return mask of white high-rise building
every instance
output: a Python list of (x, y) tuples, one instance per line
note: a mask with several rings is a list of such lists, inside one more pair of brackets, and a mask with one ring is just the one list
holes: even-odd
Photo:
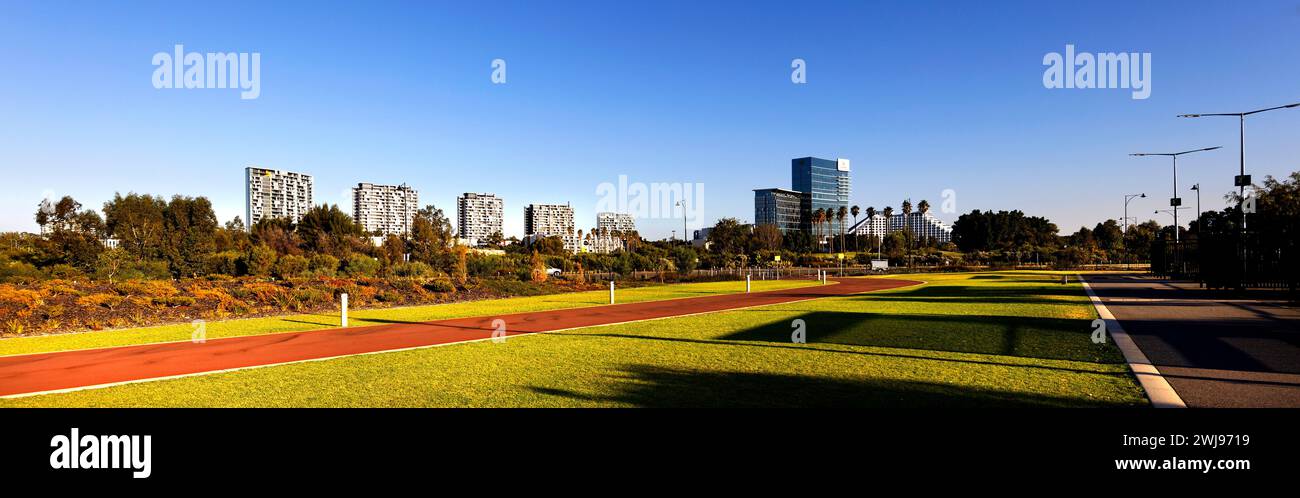
[(636, 230), (634, 219), (630, 214), (609, 212), (597, 213), (597, 220), (596, 229), (598, 234), (610, 234), (615, 232), (626, 233), (632, 232)]
[(559, 236), (572, 234), (575, 228), (573, 208), (569, 205), (547, 204), (531, 204), (525, 208), (525, 236), (536, 235)]
[(312, 207), (313, 180), (311, 175), (293, 172), (260, 168), (251, 166), (246, 168), (246, 222), (249, 229), (262, 219), (286, 219), (296, 224), (305, 212)]
[(457, 223), (459, 238), (464, 239), (467, 244), (477, 246), (494, 234), (502, 232), (503, 216), (503, 200), (495, 195), (486, 193), (465, 193), (457, 198)]
[(940, 243), (950, 242), (952, 229), (930, 213), (913, 212), (907, 217), (897, 213), (890, 221), (890, 232), (904, 230), (904, 223), (918, 239), (934, 238)]
[(404, 235), (410, 232), (412, 222), (419, 207), (418, 192), (405, 184), (396, 186), (390, 185), (379, 185), (368, 183), (359, 183), (353, 190), (353, 216), (355, 221), (360, 224), (367, 233)]
[(887, 234), (903, 230), (906, 225), (918, 239), (933, 238), (940, 243), (951, 242), (952, 228), (928, 212), (924, 213), (914, 212), (905, 221), (903, 213), (896, 213), (887, 220), (883, 214), (878, 213), (872, 217), (861, 220), (854, 226), (849, 231), (858, 235), (883, 237)]

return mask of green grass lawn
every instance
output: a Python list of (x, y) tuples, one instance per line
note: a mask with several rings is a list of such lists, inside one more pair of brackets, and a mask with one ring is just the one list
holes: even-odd
[[(349, 326), (379, 325), (396, 321), (413, 322), (594, 306), (608, 303), (608, 290), (536, 296), (383, 309), (349, 310)], [(116, 330), (0, 339), (0, 356), (189, 340), (194, 329), (189, 323)], [(207, 339), (311, 330), (338, 326), (340, 314), (336, 311), (332, 313), (306, 314), (206, 322)], [(649, 286), (616, 290), (616, 298), (618, 303), (626, 303), (744, 292), (744, 281), (715, 282)], [(752, 281), (754, 292), (816, 285), (812, 281), (785, 280), (781, 281)]]
[[(1046, 272), (1009, 272), (982, 274), (933, 274), (894, 277), (927, 280), (925, 285), (880, 292), (678, 318), (514, 337), (503, 343), (480, 342), (271, 367), (44, 396), (0, 400), (0, 406), (411, 406), (503, 406), (548, 407), (603, 406), (798, 406), (905, 407), (1146, 406), (1144, 395), (1112, 344), (1094, 345), (1089, 337), (1094, 312), (1077, 282), (1061, 286), (1059, 276)], [(805, 321), (807, 344), (791, 343), (791, 322), (797, 318)]]

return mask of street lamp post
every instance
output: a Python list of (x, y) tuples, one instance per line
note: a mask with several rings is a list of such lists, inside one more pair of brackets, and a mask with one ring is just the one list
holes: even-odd
[[(1234, 186), (1239, 187), (1239, 202), (1244, 201), (1244, 187), (1251, 184), (1250, 177), (1244, 173), (1244, 127), (1245, 117), (1252, 115), (1275, 110), (1295, 108), (1300, 107), (1300, 102), (1292, 104), (1236, 113), (1183, 114), (1177, 116), (1184, 118), (1215, 117), (1239, 117), (1239, 141), (1240, 145), (1239, 156), (1240, 160), (1239, 169), (1239, 174), (1234, 180)], [(1242, 277), (1245, 278), (1247, 263), (1245, 240), (1246, 223), (1247, 219), (1244, 207), (1241, 208), (1239, 231), (1241, 239), (1241, 251)]]
[(1179, 242), (1179, 237), (1177, 227), (1179, 226), (1177, 209), (1181, 204), (1181, 200), (1178, 196), (1177, 171), (1177, 158), (1179, 156), (1191, 153), (1215, 150), (1221, 148), (1219, 145), (1214, 147), (1205, 148), (1172, 153), (1134, 153), (1129, 156), (1141, 157), (1150, 156), (1165, 156), (1173, 158), (1173, 196), (1170, 200), (1170, 206), (1174, 208), (1173, 211), (1175, 230), (1175, 244)]
[(687, 231), (687, 216), (685, 200), (681, 200), (676, 203), (676, 205), (682, 208), (683, 214), (683, 243), (689, 244), (686, 239)]
[(1192, 186), (1190, 190), (1196, 191), (1197, 199), (1197, 216), (1196, 220), (1197, 224), (1197, 233), (1202, 232), (1202, 228), (1200, 220), (1203, 212), (1201, 209), (1200, 196), (1200, 190), (1199, 183), (1197, 183)]
[[(1184, 114), (1177, 117), (1185, 118), (1214, 117), (1239, 117), (1240, 160), (1239, 175), (1234, 181), (1235, 185), (1239, 187), (1239, 196), (1244, 198), (1244, 187), (1250, 184), (1250, 180), (1244, 171), (1244, 125), (1245, 117), (1252, 115), (1275, 110), (1300, 107), (1300, 103), (1294, 103), (1292, 104), (1238, 113)], [(1242, 223), (1244, 227), (1245, 218), (1243, 213)]]
[(1125, 195), (1124, 202), (1124, 210), (1123, 229), (1126, 234), (1128, 223), (1129, 218), (1127, 214), (1127, 208), (1130, 201), (1135, 198), (1146, 198), (1145, 193), (1138, 194), (1131, 194)]

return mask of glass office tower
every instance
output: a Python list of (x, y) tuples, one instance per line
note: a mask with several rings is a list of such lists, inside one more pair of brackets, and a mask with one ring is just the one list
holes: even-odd
[[(807, 197), (802, 218), (804, 230), (812, 231), (812, 212), (818, 209), (827, 209), (835, 211), (842, 207), (848, 208), (851, 187), (849, 159), (830, 160), (812, 157), (792, 159), (792, 190), (805, 193)], [(832, 221), (831, 230), (823, 229), (824, 233), (838, 233), (842, 230), (837, 221)]]
[(802, 213), (806, 206), (806, 194), (795, 191), (777, 188), (755, 189), (755, 225), (770, 224), (776, 226), (782, 234), (802, 229), (803, 218)]

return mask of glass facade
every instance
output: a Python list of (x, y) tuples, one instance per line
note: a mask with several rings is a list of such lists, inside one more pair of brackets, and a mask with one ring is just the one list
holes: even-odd
[(818, 209), (837, 210), (841, 207), (848, 207), (851, 190), (849, 161), (845, 159), (831, 160), (812, 157), (792, 159), (792, 189), (806, 194), (807, 198), (802, 215), (802, 226), (804, 230), (812, 231), (810, 213)]
[(805, 194), (795, 191), (776, 188), (755, 190), (755, 225), (770, 224), (776, 226), (781, 233), (802, 229), (802, 213), (805, 208)]

